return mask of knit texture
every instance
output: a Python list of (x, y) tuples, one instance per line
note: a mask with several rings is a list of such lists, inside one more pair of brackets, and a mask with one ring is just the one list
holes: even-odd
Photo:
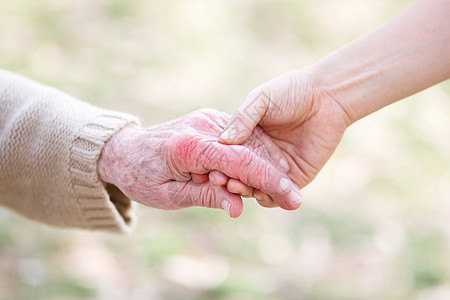
[(37, 83), (15, 74), (0, 70), (0, 204), (9, 208), (31, 219), (59, 227), (70, 227), (117, 232), (130, 232), (135, 219), (132, 209), (132, 202), (114, 186), (103, 183), (98, 177), (97, 162), (105, 142), (115, 133), (130, 123), (138, 123), (137, 119), (129, 115), (98, 108), (73, 98), (55, 89)]

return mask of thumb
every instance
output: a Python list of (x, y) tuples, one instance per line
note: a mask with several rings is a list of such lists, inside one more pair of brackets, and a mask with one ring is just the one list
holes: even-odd
[(226, 144), (241, 144), (247, 140), (251, 134), (254, 128), (260, 121), (263, 118), (269, 107), (270, 99), (267, 93), (263, 92), (262, 88), (256, 88), (249, 93), (243, 103), (231, 117), (230, 120), (219, 138), (219, 142)]
[(191, 181), (183, 182), (171, 181), (167, 183), (167, 194), (175, 208), (182, 208), (194, 206), (199, 206), (209, 208), (216, 208), (223, 209), (231, 217), (235, 218), (241, 215), (243, 208), (242, 198), (238, 195), (231, 193), (223, 186), (212, 186), (209, 182), (205, 182), (198, 184)]

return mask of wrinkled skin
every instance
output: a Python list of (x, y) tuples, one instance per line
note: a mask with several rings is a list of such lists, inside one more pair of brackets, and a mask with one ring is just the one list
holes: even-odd
[[(283, 153), (259, 127), (242, 145), (224, 145), (218, 142), (219, 135), (229, 120), (229, 115), (210, 109), (194, 112), (170, 122), (146, 128), (140, 128), (134, 125), (126, 127), (113, 136), (106, 144), (98, 161), (98, 169), (100, 177), (103, 181), (116, 185), (122, 192), (133, 200), (148, 206), (164, 209), (178, 209), (193, 206), (200, 206), (224, 209), (232, 217), (239, 217), (243, 208), (242, 199), (237, 193), (251, 195), (255, 189), (269, 195), (285, 209), (296, 209), (300, 204), (292, 184), (287, 178), (288, 165), (278, 165)], [(235, 179), (235, 186), (231, 185), (230, 191), (223, 185), (211, 185), (208, 179), (219, 180), (215, 175)], [(279, 183), (283, 179), (290, 184), (283, 190)]]
[[(312, 80), (307, 71), (296, 71), (284, 74), (269, 81), (251, 91), (245, 100), (232, 117), (226, 129), (221, 136), (220, 141), (225, 144), (240, 144), (246, 141), (252, 133), (252, 129), (257, 125), (261, 126), (264, 130), (282, 150), (284, 158), (288, 161), (289, 167), (288, 176), (300, 189), (312, 181), (333, 153), (341, 139), (345, 130), (350, 122), (348, 115), (336, 99), (330, 92), (326, 92), (317, 88), (320, 84)], [(271, 199), (268, 195), (260, 194), (266, 203), (277, 199)]]

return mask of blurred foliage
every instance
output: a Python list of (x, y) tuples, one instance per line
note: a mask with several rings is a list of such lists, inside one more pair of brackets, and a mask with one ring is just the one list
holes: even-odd
[[(170, 212), (140, 207), (140, 223), (133, 234), (125, 236), (51, 228), (24, 219), (4, 209), (0, 210), (0, 299), (326, 299), (450, 299), (450, 293), (450, 116), (450, 84), (445, 82), (366, 118), (351, 126), (334, 156), (314, 182), (304, 189), (305, 202), (299, 212), (263, 209), (247, 198), (243, 216), (236, 220), (228, 219), (223, 212), (198, 208)], [(414, 1), (324, 0), (232, 0), (228, 1), (80, 0), (2, 0), (0, 4), (0, 66), (56, 87), (93, 104), (138, 115), (145, 125), (166, 121), (199, 108), (212, 107), (231, 113), (253, 87), (281, 73), (307, 65), (358, 36), (380, 25), (410, 5)]]

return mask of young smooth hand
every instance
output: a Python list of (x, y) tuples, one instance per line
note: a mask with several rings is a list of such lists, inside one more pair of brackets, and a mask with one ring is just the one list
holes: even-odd
[[(288, 162), (289, 168), (288, 175), (295, 184), (300, 188), (310, 183), (333, 153), (350, 121), (345, 111), (330, 94), (316, 89), (311, 77), (307, 71), (297, 71), (287, 73), (273, 79), (256, 88), (249, 93), (244, 102), (233, 115), (225, 130), (220, 137), (220, 142), (227, 144), (241, 144), (250, 137), (255, 126), (260, 125), (282, 151), (283, 158)], [(273, 201), (278, 204), (276, 199), (270, 199), (269, 195), (261, 193), (256, 198), (263, 198), (265, 203)]]
[(331, 53), (305, 69), (284, 74), (269, 81), (250, 92), (245, 101), (233, 116), (225, 131), (221, 136), (220, 142), (227, 144), (240, 144), (249, 137), (254, 127), (259, 124), (283, 151), (285, 157), (289, 163), (289, 176), (301, 189), (313, 179), (333, 153), (348, 126), (358, 120), (390, 104), (449, 78), (450, 74), (450, 0), (419, 0), (405, 11), (387, 23)]

